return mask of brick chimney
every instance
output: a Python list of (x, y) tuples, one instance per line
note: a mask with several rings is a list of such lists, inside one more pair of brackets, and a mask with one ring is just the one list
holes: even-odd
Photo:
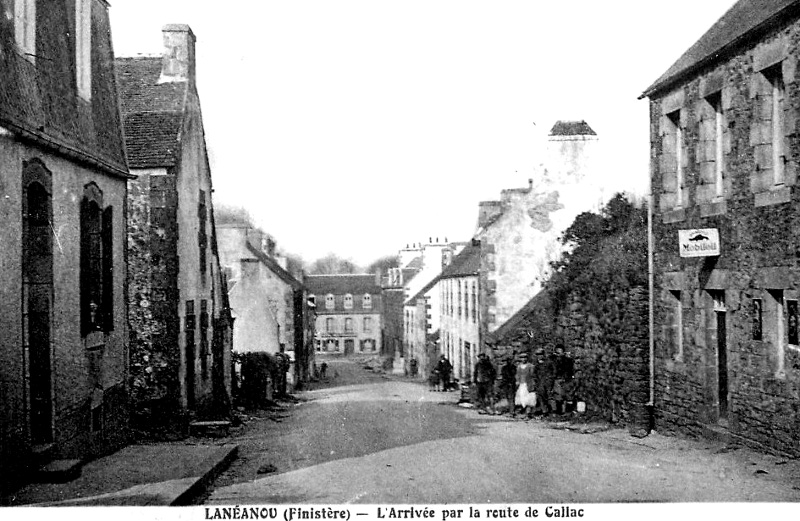
[(195, 45), (196, 39), (190, 27), (185, 24), (167, 24), (162, 29), (164, 48), (162, 62), (162, 71), (158, 83), (182, 82), (186, 81), (195, 82)]

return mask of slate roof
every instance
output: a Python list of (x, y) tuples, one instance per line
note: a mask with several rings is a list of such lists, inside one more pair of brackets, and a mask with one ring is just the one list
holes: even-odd
[(410, 281), (418, 274), (420, 270), (416, 269), (401, 269), (403, 280), (404, 283), (408, 283)]
[(107, 3), (92, 8), (91, 25), (91, 52), (92, 56), (91, 99), (86, 101), (77, 93), (75, 78), (75, 52), (70, 33), (70, 17), (74, 17), (74, 1), (71, 13), (67, 2), (42, 2), (36, 13), (36, 62), (32, 62), (20, 52), (13, 43), (14, 31), (12, 11), (8, 11), (6, 2), (0, 21), (0, 125), (26, 140), (55, 154), (90, 165), (115, 177), (130, 178), (126, 161), (120, 117)]
[(798, 15), (799, 0), (741, 0), (732, 7), (691, 47), (660, 77), (643, 93), (641, 97), (649, 96), (672, 85), (683, 78), (714, 62), (743, 45), (751, 42), (776, 23)]
[(280, 279), (295, 290), (302, 289), (303, 285), (287, 271), (280, 266), (276, 261), (251, 244), (249, 240), (245, 242), (249, 251), (256, 256), (256, 258), (264, 264)]
[(417, 270), (422, 268), (423, 258), (422, 256), (417, 256), (408, 263), (404, 268), (409, 269), (417, 269)]
[(560, 120), (555, 123), (550, 132), (549, 136), (559, 136), (596, 135), (595, 131), (584, 121), (564, 121)]
[(305, 280), (305, 285), (310, 294), (319, 295), (324, 295), (328, 294), (341, 295), (345, 294), (362, 295), (367, 293), (372, 294), (381, 294), (381, 288), (380, 284), (376, 282), (376, 278), (374, 274), (335, 274), (331, 275), (308, 275)]
[(162, 57), (157, 57), (116, 58), (116, 63), (121, 109), (129, 163), (131, 168), (169, 167), (176, 165), (180, 133), (184, 117), (185, 103), (190, 85), (188, 81), (178, 82), (158, 83), (162, 68)]
[(423, 297), (434, 285), (440, 281), (441, 274), (435, 277), (427, 284), (422, 288), (413, 296), (407, 300), (404, 304), (410, 306), (415, 306), (418, 299)]
[(453, 259), (450, 265), (445, 268), (439, 277), (440, 279), (444, 279), (457, 277), (478, 275), (480, 267), (480, 242), (471, 242), (457, 255)]
[(509, 334), (513, 334), (517, 328), (525, 323), (530, 313), (542, 300), (547, 298), (546, 292), (541, 291), (533, 297), (521, 308), (505, 322), (498, 327), (495, 331), (487, 334), (485, 341), (498, 344), (506, 342), (511, 339), (506, 338)]

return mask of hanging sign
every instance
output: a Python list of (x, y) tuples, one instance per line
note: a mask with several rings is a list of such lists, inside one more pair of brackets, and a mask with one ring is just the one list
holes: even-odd
[(718, 229), (696, 229), (692, 230), (678, 230), (680, 257), (695, 257), (716, 256), (720, 256), (720, 243)]

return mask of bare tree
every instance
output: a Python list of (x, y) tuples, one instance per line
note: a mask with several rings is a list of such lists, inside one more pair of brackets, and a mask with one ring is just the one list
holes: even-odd
[(374, 261), (367, 267), (366, 272), (369, 273), (378, 273), (385, 274), (388, 269), (399, 267), (399, 255), (387, 255), (379, 258)]
[(333, 253), (330, 253), (325, 256), (314, 261), (308, 268), (308, 273), (312, 275), (341, 274), (347, 274), (358, 273), (362, 270), (350, 259), (345, 259)]

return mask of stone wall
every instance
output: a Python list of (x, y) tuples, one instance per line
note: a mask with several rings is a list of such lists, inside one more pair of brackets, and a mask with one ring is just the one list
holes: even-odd
[[(382, 345), (381, 354), (388, 357), (400, 356), (404, 356), (404, 300), (405, 296), (403, 286), (398, 287), (383, 288), (381, 298), (383, 304), (381, 314), (382, 328)], [(319, 323), (317, 331), (325, 331), (320, 329)], [(324, 320), (322, 326), (324, 329)]]
[[(778, 451), (800, 454), (800, 420), (797, 397), (800, 393), (800, 346), (792, 333), (800, 290), (800, 268), (797, 246), (800, 241), (800, 198), (796, 186), (796, 172), (800, 156), (800, 134), (797, 130), (800, 91), (795, 72), (800, 49), (800, 27), (796, 20), (787, 19), (768, 33), (667, 92), (651, 95), (651, 148), (653, 163), (655, 260), (656, 422), (660, 431), (700, 434), (709, 428), (724, 429), (750, 443)], [(677, 231), (711, 227), (719, 231), (721, 250), (719, 257), (680, 258)], [(709, 126), (715, 108), (723, 114), (722, 184), (714, 178), (715, 159), (709, 153), (709, 143), (715, 134)], [(781, 138), (773, 140), (773, 92), (781, 89)], [(677, 181), (676, 146), (681, 149), (682, 187)], [(782, 149), (777, 177), (771, 147)], [(674, 138), (678, 124), (683, 141), (675, 145)], [(782, 76), (782, 85), (774, 87), (776, 76)]]
[(509, 356), (542, 348), (549, 355), (557, 344), (562, 343), (575, 360), (574, 399), (586, 402), (588, 414), (628, 427), (636, 435), (647, 434), (651, 421), (647, 405), (649, 400), (649, 362), (648, 295), (646, 280), (645, 226), (641, 219), (642, 211), (633, 209), (630, 227), (574, 251), (571, 261), (547, 282), (543, 291), (539, 293), (515, 316), (490, 336), (492, 358), (498, 366)]
[(147, 415), (140, 421), (151, 421), (150, 415), (155, 409), (166, 408), (171, 411), (178, 407), (180, 396), (178, 377), (180, 361), (177, 308), (178, 304), (177, 276), (178, 264), (176, 239), (177, 231), (177, 199), (174, 176), (163, 169), (139, 170), (137, 179), (129, 181), (128, 206), (128, 255), (129, 275), (128, 288), (130, 335), (130, 375), (134, 413)]

